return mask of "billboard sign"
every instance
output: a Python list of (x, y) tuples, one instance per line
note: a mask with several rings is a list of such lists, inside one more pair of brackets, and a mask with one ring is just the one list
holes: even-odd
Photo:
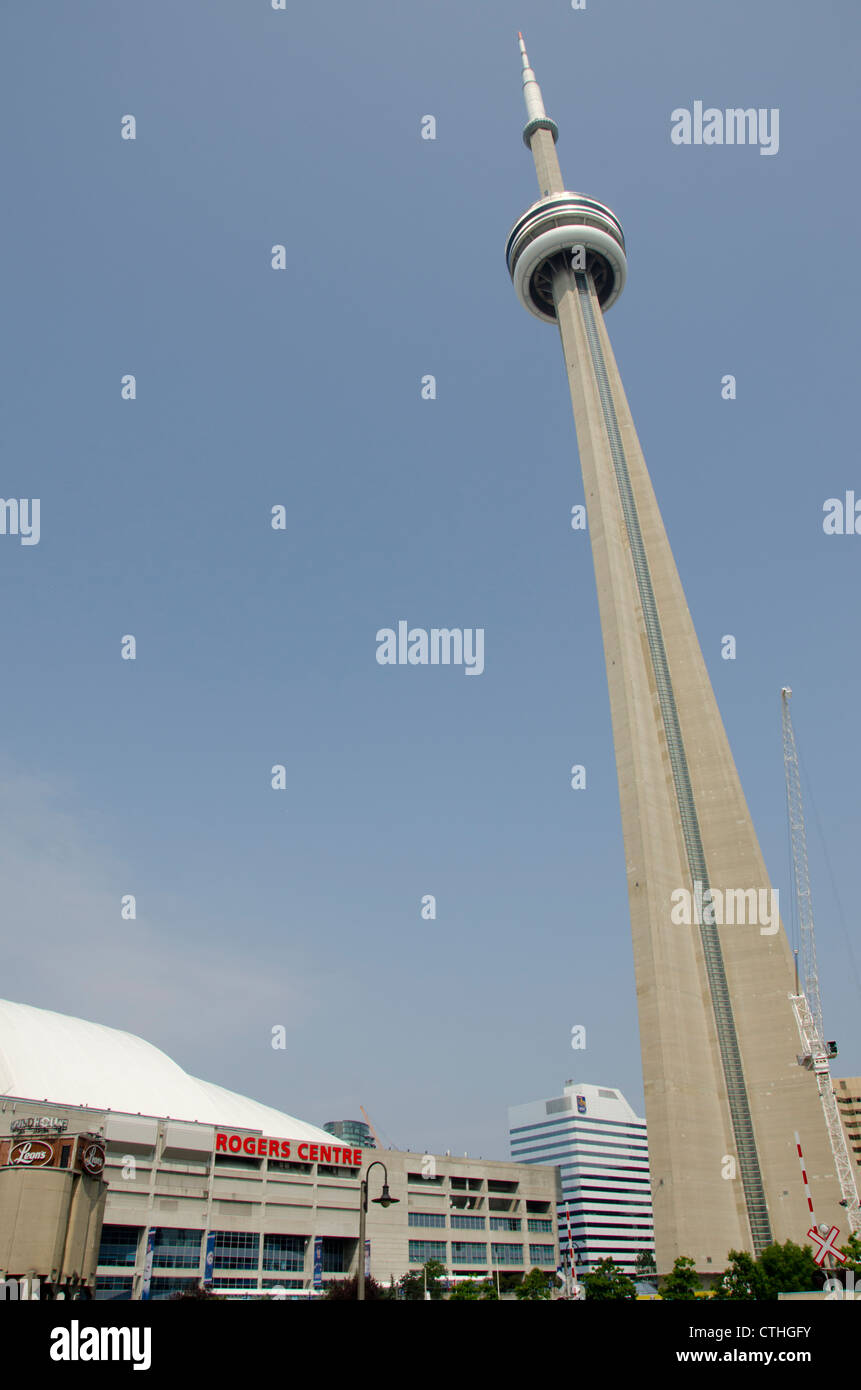
[(54, 1155), (53, 1144), (40, 1139), (26, 1139), (11, 1146), (9, 1153), (9, 1164), (15, 1166), (37, 1167), (46, 1165), (52, 1161)]
[(96, 1177), (102, 1174), (105, 1164), (105, 1148), (104, 1143), (98, 1140), (90, 1140), (81, 1147), (81, 1164), (84, 1170), (88, 1175)]
[(215, 1232), (209, 1232), (206, 1241), (206, 1246), (204, 1276), (203, 1282), (205, 1287), (212, 1284), (214, 1263), (215, 1237)]

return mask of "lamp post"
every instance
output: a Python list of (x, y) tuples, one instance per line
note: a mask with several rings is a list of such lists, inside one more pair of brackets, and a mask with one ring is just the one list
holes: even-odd
[(381, 1166), (385, 1170), (381, 1198), (373, 1199), (374, 1203), (386, 1208), (391, 1205), (397, 1203), (399, 1199), (392, 1197), (389, 1190), (387, 1170), (385, 1164), (378, 1160), (371, 1163), (360, 1185), (359, 1257), (357, 1288), (357, 1297), (360, 1301), (365, 1299), (365, 1239), (366, 1217), (368, 1206), (368, 1199), (369, 1177), (371, 1170), (376, 1166)]

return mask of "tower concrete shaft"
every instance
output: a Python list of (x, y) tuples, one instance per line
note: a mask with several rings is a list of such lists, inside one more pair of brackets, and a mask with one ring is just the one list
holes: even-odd
[(840, 1194), (814, 1078), (797, 1064), (799, 1040), (790, 999), (794, 986), (793, 956), (772, 904), (769, 881), (627, 402), (603, 317), (622, 290), (628, 264), (619, 220), (602, 204), (564, 189), (555, 152), (556, 126), (547, 117), (521, 40), (528, 122), (523, 135), (533, 153), (541, 197), (513, 227), (506, 253), (520, 301), (538, 318), (558, 324), (573, 405), (598, 593), (620, 795), (637, 988), (658, 1270), (667, 1273), (677, 1255), (691, 1256), (702, 1273), (720, 1273), (731, 1248), (758, 1253), (774, 1240), (805, 1242), (810, 1216), (798, 1169), (794, 1132), (801, 1132), (818, 1220), (841, 1226)]

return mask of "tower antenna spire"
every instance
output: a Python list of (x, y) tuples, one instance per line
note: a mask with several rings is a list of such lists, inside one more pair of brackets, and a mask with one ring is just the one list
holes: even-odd
[(546, 119), (546, 113), (540, 88), (530, 64), (522, 32), (518, 31), (518, 39), (522, 60), (523, 71), (522, 76), (523, 89), (528, 118), (531, 120), (537, 117)]
[(538, 130), (547, 130), (552, 134), (554, 145), (558, 138), (558, 126), (547, 116), (540, 88), (530, 65), (523, 36), (519, 30), (518, 40), (523, 70), (522, 74), (523, 92), (527, 115), (527, 124), (523, 133), (524, 142), (529, 149), (532, 136)]

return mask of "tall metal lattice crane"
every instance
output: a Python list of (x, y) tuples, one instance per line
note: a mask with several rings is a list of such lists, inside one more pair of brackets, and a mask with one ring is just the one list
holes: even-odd
[(797, 1022), (803, 1050), (798, 1062), (815, 1074), (850, 1231), (861, 1231), (861, 1209), (852, 1171), (852, 1165), (830, 1077), (830, 1058), (836, 1054), (836, 1048), (824, 1040), (822, 1013), (815, 943), (815, 934), (798, 755), (789, 707), (792, 690), (787, 687), (781, 691), (782, 706), (783, 746), (790, 831), (801, 945), (801, 986), (796, 994), (790, 996)]

